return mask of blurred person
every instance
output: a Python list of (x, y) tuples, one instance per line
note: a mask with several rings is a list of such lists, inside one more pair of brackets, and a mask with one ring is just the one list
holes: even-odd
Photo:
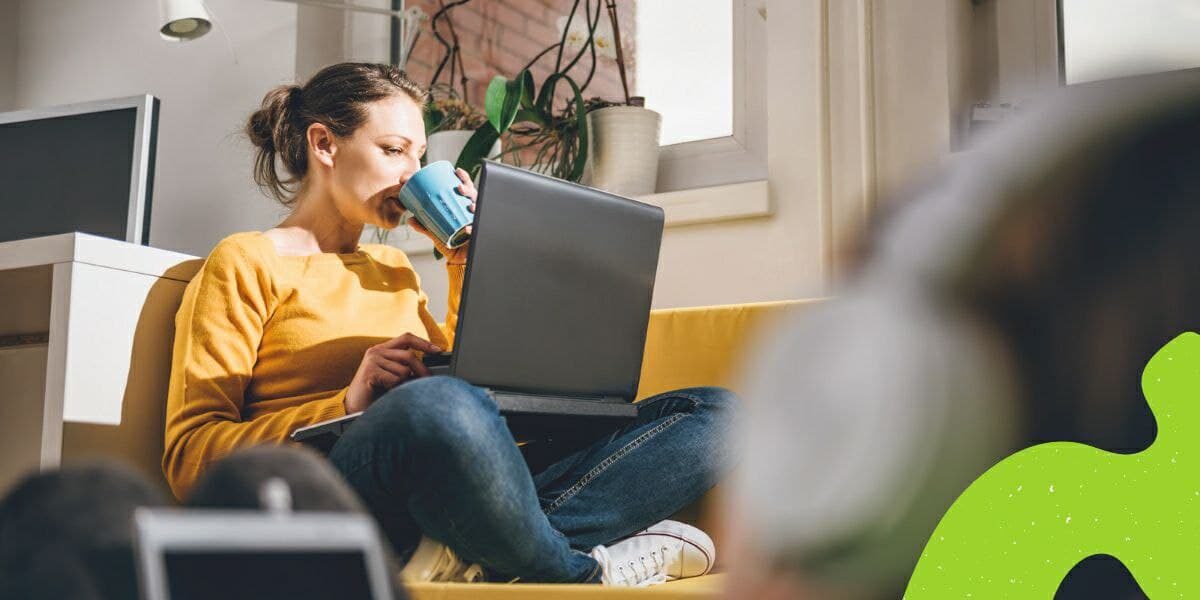
[(333, 467), (318, 453), (304, 446), (260, 446), (239, 450), (212, 465), (190, 491), (184, 504), (192, 508), (263, 509), (260, 495), (263, 483), (273, 478), (281, 479), (288, 485), (291, 509), (295, 511), (350, 512), (367, 514), (366, 508)]
[[(496, 406), (484, 390), (455, 377), (428, 376), (423, 354), (451, 349), (468, 253), (467, 245), (451, 250), (412, 220), (409, 225), (430, 238), (444, 256), (450, 291), (444, 332), (427, 308), (428, 299), (407, 256), (396, 247), (358, 243), (366, 224), (386, 229), (397, 227), (404, 212), (398, 191), (419, 168), (426, 144), (423, 109), (427, 93), (394, 66), (346, 62), (322, 69), (303, 85), (281, 86), (269, 91), (245, 128), (256, 149), (254, 176), (259, 185), (291, 211), (272, 230), (235, 233), (219, 242), (185, 291), (177, 322), (167, 410), (163, 470), (176, 496), (184, 497), (210, 465), (239, 448), (284, 442), (298, 428), (363, 410), (331, 450), (328, 458), (375, 517), (400, 556), (408, 558), (417, 579), (463, 580), (482, 573), (500, 580), (646, 585), (705, 573), (715, 552), (710, 537), (695, 527), (665, 519), (713, 487), (729, 459), (728, 428), (737, 401), (729, 390), (707, 387), (668, 392), (639, 402), (637, 419), (584, 447), (566, 452), (531, 473)], [(461, 169), (459, 192), (474, 202), (478, 191)], [(529, 343), (516, 337), (514, 351)]]
[[(749, 380), (748, 415), (739, 437), (747, 451), (735, 487), (731, 528), (736, 532), (732, 597), (900, 598), (927, 538), (959, 493), (987, 469), (1015, 451), (1046, 441), (1076, 441), (1123, 454), (1143, 450), (1155, 439), (1155, 424), (1140, 388), (1140, 375), (1152, 354), (1181, 332), (1200, 330), (1200, 143), (1200, 74), (1187, 72), (1069, 89), (986, 140), (935, 179), (917, 187), (868, 238), (854, 276), (834, 300), (799, 317), (761, 353), (760, 367)], [(1095, 556), (1074, 569), (1060, 588), (1060, 597), (1142, 598), (1140, 589), (1118, 561)]]
[(28, 475), (13, 486), (0, 503), (0, 599), (26, 600), (71, 598), (85, 600), (123, 600), (139, 596), (133, 549), (133, 511), (140, 506), (167, 506), (168, 498), (134, 471), (114, 463), (98, 462), (65, 467), (59, 470)]
[[(187, 508), (264, 510), (264, 484), (276, 478), (287, 484), (290, 511), (312, 511), (369, 514), (365, 507), (337, 470), (317, 452), (302, 446), (259, 446), (235, 451), (227, 457), (212, 464), (191, 489), (184, 503)], [(234, 570), (224, 574), (222, 583), (232, 588), (238, 586), (243, 574)], [(385, 560), (394, 573), (399, 571), (396, 557), (387, 544), (383, 544)], [(399, 600), (407, 597), (398, 578), (394, 577), (389, 581), (392, 585), (392, 597)], [(252, 580), (261, 579), (248, 574)]]
[[(171, 506), (172, 502), (140, 474), (116, 462), (94, 462), (33, 474), (19, 481), (0, 502), (0, 599), (26, 600), (70, 598), (84, 600), (125, 600), (139, 596), (133, 533), (135, 508)], [(183, 505), (190, 508), (261, 510), (263, 484), (273, 478), (288, 484), (291, 511), (368, 512), (330, 463), (313, 451), (302, 447), (260, 447), (240, 450), (217, 462), (197, 481)], [(404, 598), (403, 590), (394, 581), (393, 597)], [(234, 571), (223, 575), (233, 585), (240, 575)]]

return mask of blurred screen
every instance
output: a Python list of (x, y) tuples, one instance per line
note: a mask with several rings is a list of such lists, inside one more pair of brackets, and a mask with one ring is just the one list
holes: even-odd
[(204, 551), (168, 552), (163, 555), (170, 600), (195, 600), (220, 598), (224, 600), (263, 600), (276, 598), (294, 600), (342, 598), (351, 599), (372, 598), (365, 558), (361, 552), (307, 552), (273, 550), (262, 552), (220, 552)]

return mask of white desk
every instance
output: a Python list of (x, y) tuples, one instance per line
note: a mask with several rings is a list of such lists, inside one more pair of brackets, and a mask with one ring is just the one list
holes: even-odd
[(174, 319), (184, 288), (203, 262), (198, 257), (79, 233), (0, 243), (0, 494), (20, 475), (32, 469), (54, 467), (64, 462), (109, 456), (125, 460), (147, 475), (159, 477), (163, 421), (172, 347)]

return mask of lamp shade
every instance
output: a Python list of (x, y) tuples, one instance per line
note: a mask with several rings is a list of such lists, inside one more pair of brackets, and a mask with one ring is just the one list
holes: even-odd
[(178, 42), (193, 40), (206, 34), (212, 28), (210, 15), (201, 0), (159, 0), (160, 10), (160, 33), (163, 39)]

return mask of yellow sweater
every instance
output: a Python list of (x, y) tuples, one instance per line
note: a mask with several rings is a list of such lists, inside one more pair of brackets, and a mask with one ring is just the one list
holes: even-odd
[(386, 245), (362, 245), (356, 253), (279, 256), (272, 241), (260, 232), (242, 232), (227, 237), (216, 246), (185, 291), (177, 317), (167, 405), (163, 471), (174, 493), (182, 498), (208, 464), (238, 448), (265, 443), (282, 443), (294, 429), (346, 414), (342, 399), (368, 347), (409, 332), (450, 350), (458, 310), (464, 267), (448, 265), (449, 289), (445, 332), (427, 309), (427, 295), (421, 290), (419, 278), (404, 252)]

